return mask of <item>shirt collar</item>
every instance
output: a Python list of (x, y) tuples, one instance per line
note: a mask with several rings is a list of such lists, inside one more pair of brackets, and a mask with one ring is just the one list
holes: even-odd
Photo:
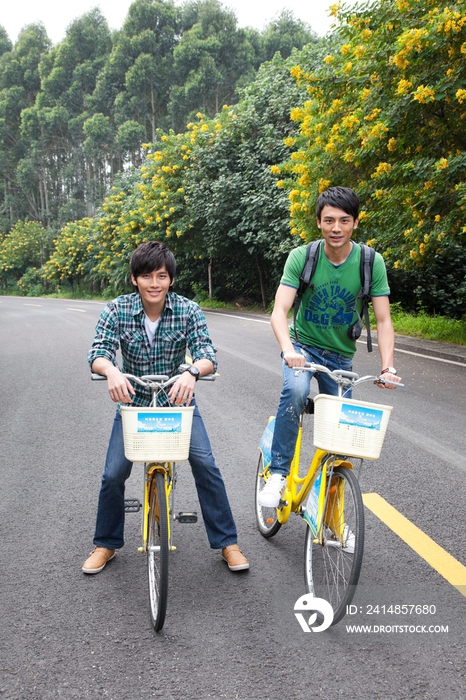
[[(140, 294), (136, 291), (134, 301), (132, 309), (132, 314), (134, 317), (140, 314), (144, 314), (144, 310), (141, 299)], [(166, 296), (164, 309), (162, 315), (164, 314), (166, 310), (173, 312), (174, 306), (174, 298), (172, 293), (168, 292)]]

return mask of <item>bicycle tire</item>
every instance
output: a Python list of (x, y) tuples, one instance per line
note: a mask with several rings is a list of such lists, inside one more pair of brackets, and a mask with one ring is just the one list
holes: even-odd
[(260, 532), (265, 538), (271, 538), (277, 533), (281, 526), (281, 524), (277, 518), (277, 509), (275, 508), (261, 506), (258, 501), (259, 493), (265, 484), (266, 480), (265, 476), (268, 470), (264, 470), (263, 459), (262, 453), (260, 453), (256, 476), (255, 497), (255, 508), (257, 525)]
[(168, 557), (169, 553), (168, 530), (168, 521), (167, 502), (164, 477), (162, 473), (157, 471), (152, 478), (149, 493), (148, 531), (147, 552), (149, 595), (151, 620), (155, 631), (160, 631), (164, 625), (166, 613), (168, 592)]
[[(331, 485), (332, 492), (329, 498), (326, 513), (333, 510), (333, 514), (327, 515), (324, 521), (323, 544), (319, 543), (314, 537), (310, 527), (306, 527), (305, 546), (305, 565), (304, 569), (307, 592), (330, 603), (334, 612), (333, 625), (337, 624), (346, 613), (346, 607), (352, 601), (359, 578), (361, 569), (364, 545), (364, 508), (359, 483), (351, 468), (341, 466), (334, 469)], [(334, 530), (343, 534), (339, 537), (335, 535)], [(329, 506), (330, 499), (334, 499), (333, 506)], [(354, 548), (352, 540), (348, 545), (349, 540), (354, 535)], [(349, 538), (346, 533), (350, 533)]]

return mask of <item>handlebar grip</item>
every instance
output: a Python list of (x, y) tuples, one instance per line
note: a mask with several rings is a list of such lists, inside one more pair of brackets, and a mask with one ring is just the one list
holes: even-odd
[(105, 381), (107, 380), (106, 376), (95, 373), (91, 373), (91, 380), (94, 381), (98, 381), (102, 380)]

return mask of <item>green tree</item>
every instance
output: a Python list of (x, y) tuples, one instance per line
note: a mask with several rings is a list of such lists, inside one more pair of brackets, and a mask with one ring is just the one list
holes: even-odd
[(236, 101), (235, 91), (237, 87), (247, 84), (254, 76), (255, 51), (248, 38), (248, 32), (237, 28), (237, 21), (234, 12), (224, 9), (218, 0), (199, 0), (185, 5), (182, 20), (185, 29), (174, 51), (174, 83), (170, 91), (169, 111), (175, 131), (182, 130), (188, 121), (199, 110), (211, 117), (218, 113), (224, 104), (231, 104)]
[[(29, 191), (24, 192), (17, 180), (17, 168), (21, 160), (28, 152), (30, 145), (29, 140), (24, 138), (21, 132), (21, 112), (33, 105), (40, 88), (39, 63), (51, 45), (42, 24), (28, 25), (22, 30), (14, 47), (9, 51), (4, 51), (0, 58), (0, 177), (1, 181), (0, 196), (0, 230), (7, 232), (16, 220), (27, 216), (38, 218), (39, 206), (35, 195)], [(8, 43), (3, 42), (3, 46), (7, 47)]]
[(305, 239), (317, 235), (312, 213), (318, 192), (330, 185), (345, 184), (356, 188), (363, 204), (360, 233), (384, 254), (392, 275), (394, 269), (411, 274), (418, 301), (427, 303), (428, 298), (413, 280), (429, 279), (429, 286), (442, 290), (438, 304), (429, 309), (441, 308), (440, 298), (454, 296), (455, 314), (466, 313), (465, 265), (459, 264), (453, 289), (447, 292), (440, 270), (451, 269), (452, 260), (464, 260), (466, 189), (466, 8), (464, 0), (443, 5), (436, 0), (381, 0), (354, 10), (335, 5), (332, 10), (340, 23), (336, 42), (319, 67), (310, 71), (298, 64), (293, 72), (297, 82), (307, 86), (309, 99), (291, 113), (300, 128), (299, 148), (283, 172), (291, 174), (290, 194), (293, 231)]
[(166, 127), (168, 92), (172, 79), (173, 50), (178, 38), (178, 21), (179, 11), (170, 0), (137, 0), (131, 5), (122, 29), (117, 35), (109, 60), (100, 73), (93, 97), (93, 102), (98, 110), (114, 118), (115, 124), (119, 126), (128, 121), (137, 121), (144, 129), (143, 141), (154, 141), (156, 128)]
[(45, 263), (49, 256), (52, 243), (49, 232), (38, 222), (28, 221), (18, 221), (7, 236), (0, 242), (0, 273), (4, 288), (12, 278), (17, 282), (27, 271), (33, 268), (38, 268)]
[(288, 58), (294, 49), (300, 50), (307, 44), (314, 44), (318, 42), (317, 34), (313, 31), (311, 27), (301, 20), (296, 20), (291, 10), (283, 10), (278, 17), (270, 22), (263, 33), (261, 57), (262, 61), (270, 61), (278, 51), (284, 59)]

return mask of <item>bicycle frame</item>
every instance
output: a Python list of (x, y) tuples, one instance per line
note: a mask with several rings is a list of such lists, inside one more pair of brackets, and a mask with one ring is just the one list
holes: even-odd
[(324, 463), (331, 465), (330, 471), (322, 481), (319, 490), (317, 523), (322, 524), (328, 498), (328, 487), (331, 482), (331, 473), (336, 466), (344, 466), (353, 470), (353, 464), (349, 461), (319, 449), (315, 450), (312, 460), (304, 477), (299, 477), (299, 468), (303, 426), (303, 414), (301, 414), (295, 452), (291, 464), (290, 473), (287, 478), (287, 485), (282, 499), (283, 505), (277, 509), (277, 519), (282, 524), (286, 523), (291, 512), (303, 515), (303, 505), (309, 494), (320, 466)]

